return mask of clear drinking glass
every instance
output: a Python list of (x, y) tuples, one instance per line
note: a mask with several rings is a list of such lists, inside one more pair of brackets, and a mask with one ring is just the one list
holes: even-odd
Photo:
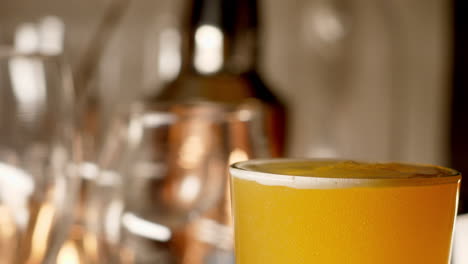
[(43, 263), (54, 263), (56, 255), (67, 233), (67, 226), (71, 219), (74, 195), (78, 182), (74, 174), (74, 132), (73, 93), (70, 76), (59, 57), (30, 54), (20, 54), (8, 48), (0, 48), (0, 264)]
[[(230, 252), (233, 244), (229, 194), (228, 167), (230, 163), (254, 157), (268, 157), (269, 150), (263, 128), (261, 112), (257, 109), (262, 106), (254, 102), (240, 106), (232, 106), (210, 103), (197, 102), (162, 105), (139, 103), (133, 104), (130, 110), (117, 115), (109, 132), (103, 151), (100, 155), (99, 167), (101, 171), (92, 192), (92, 201), (88, 203), (91, 207), (88, 225), (103, 243), (103, 251), (118, 253), (121, 263), (186, 263), (188, 258), (193, 263), (207, 263), (202, 260), (207, 259), (215, 247)], [(199, 220), (201, 221), (188, 236), (180, 237), (180, 230)], [(197, 243), (196, 253), (188, 249)], [(121, 223), (115, 222), (120, 218)]]
[(450, 169), (435, 166), (392, 163), (366, 163), (349, 161), (317, 160), (253, 160), (232, 165), (230, 169), (232, 184), (233, 209), (235, 230), (236, 264), (263, 263), (349, 263), (369, 264), (373, 263), (414, 263), (434, 264), (449, 263), (453, 228), (457, 206), (458, 191), (461, 177), (459, 173)]

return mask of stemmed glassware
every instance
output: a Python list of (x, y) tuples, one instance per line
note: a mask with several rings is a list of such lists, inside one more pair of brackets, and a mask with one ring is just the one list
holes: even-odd
[(59, 56), (20, 53), (6, 47), (0, 47), (0, 221), (0, 264), (55, 263), (56, 256), (66, 235), (71, 219), (75, 194), (79, 181), (75, 175), (77, 154), (76, 150), (77, 136), (74, 132), (73, 89), (70, 75)]

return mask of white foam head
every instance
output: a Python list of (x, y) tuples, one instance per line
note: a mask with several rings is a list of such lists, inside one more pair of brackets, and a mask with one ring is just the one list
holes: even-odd
[(453, 170), (436, 166), (398, 163), (371, 163), (337, 160), (313, 159), (268, 159), (264, 160), (253, 160), (236, 163), (230, 167), (230, 172), (233, 177), (246, 180), (254, 181), (262, 185), (277, 186), (282, 186), (300, 189), (328, 189), (358, 187), (401, 186), (430, 185), (435, 184), (456, 183), (460, 181), (460, 174)]

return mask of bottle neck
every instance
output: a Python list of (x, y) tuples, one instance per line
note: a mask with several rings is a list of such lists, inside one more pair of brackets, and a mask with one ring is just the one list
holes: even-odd
[(183, 35), (183, 51), (182, 56), (183, 70), (193, 71), (198, 74), (209, 75), (224, 71), (231, 73), (241, 73), (251, 70), (256, 67), (257, 53), (257, 30), (258, 26), (257, 11), (257, 1), (253, 0), (193, 0), (192, 5), (188, 10)]

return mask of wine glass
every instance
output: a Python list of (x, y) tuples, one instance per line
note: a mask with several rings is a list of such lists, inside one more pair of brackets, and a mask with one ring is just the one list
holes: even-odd
[(17, 52), (7, 47), (0, 47), (0, 263), (10, 264), (35, 263), (54, 263), (58, 251), (67, 233), (67, 228), (71, 218), (75, 191), (79, 182), (74, 173), (76, 153), (74, 149), (76, 136), (74, 132), (73, 92), (69, 73), (59, 57), (50, 55), (26, 54)]
[(168, 104), (150, 104), (139, 102), (132, 104), (129, 110), (117, 114), (111, 126), (99, 160), (100, 173), (95, 183), (88, 215), (88, 226), (93, 234), (97, 234), (97, 241), (104, 242), (102, 251), (113, 252), (122, 263), (172, 263), (188, 256), (183, 248), (194, 242), (192, 237), (180, 236), (180, 231), (185, 229), (188, 223), (193, 223), (198, 219), (205, 219), (204, 223), (216, 223), (216, 227), (225, 226), (225, 236), (215, 235), (216, 231), (211, 229), (213, 225), (204, 225), (190, 234), (202, 239), (209, 239), (204, 245), (215, 244), (226, 249), (232, 247), (232, 236), (230, 231), (229, 199), (227, 169), (231, 162), (246, 159), (250, 157), (268, 157), (269, 150), (262, 119), (262, 105), (254, 100), (242, 105), (233, 106), (203, 102)]

